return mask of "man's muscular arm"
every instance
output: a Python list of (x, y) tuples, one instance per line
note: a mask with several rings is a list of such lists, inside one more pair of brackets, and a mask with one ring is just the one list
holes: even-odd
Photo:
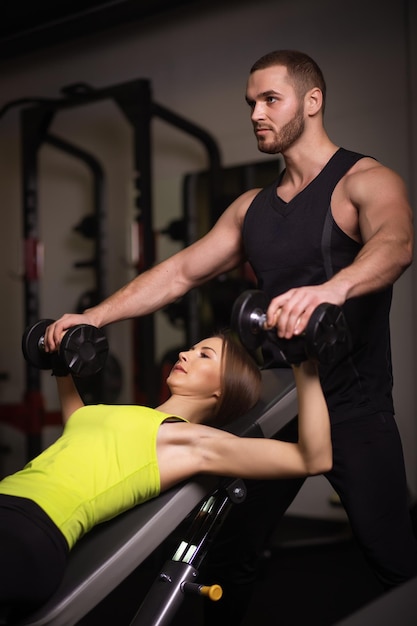
[(404, 183), (396, 173), (376, 163), (375, 166), (357, 171), (344, 179), (341, 192), (357, 215), (357, 232), (346, 232), (352, 237), (357, 239), (363, 246), (352, 264), (341, 270), (327, 282), (317, 286), (308, 286), (290, 290), (271, 301), (268, 311), (268, 323), (272, 326), (277, 326), (280, 336), (288, 338), (303, 331), (314, 309), (322, 302), (328, 302), (342, 306), (347, 299), (380, 290), (394, 283), (412, 262), (413, 246), (413, 226), (412, 213)]
[(243, 194), (231, 204), (208, 233), (198, 241), (157, 265), (141, 274), (98, 305), (87, 310), (82, 314), (65, 314), (45, 331), (45, 346), (48, 351), (57, 350), (63, 332), (76, 324), (85, 323), (100, 327), (118, 321), (148, 314), (160, 309), (186, 293), (192, 288), (198, 286), (220, 274), (229, 271), (241, 263), (244, 259), (241, 235), (243, 219), (249, 205), (259, 190), (252, 190)]

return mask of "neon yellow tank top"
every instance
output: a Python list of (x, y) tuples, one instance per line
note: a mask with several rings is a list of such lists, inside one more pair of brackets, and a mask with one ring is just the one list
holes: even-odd
[(36, 502), (50, 517), (66, 538), (70, 548), (87, 532), (98, 523), (108, 520), (140, 503), (157, 496), (160, 492), (160, 478), (156, 452), (156, 436), (161, 423), (170, 416), (156, 410), (139, 406), (119, 406), (96, 405), (82, 407), (70, 417), (60, 438), (20, 471), (0, 481), (0, 493), (28, 498)]

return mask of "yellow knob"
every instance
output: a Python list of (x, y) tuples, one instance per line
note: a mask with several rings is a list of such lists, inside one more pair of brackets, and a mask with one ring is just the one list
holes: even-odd
[(201, 594), (208, 597), (211, 601), (216, 601), (220, 600), (223, 594), (223, 591), (220, 585), (216, 584), (209, 586), (201, 586), (200, 591)]

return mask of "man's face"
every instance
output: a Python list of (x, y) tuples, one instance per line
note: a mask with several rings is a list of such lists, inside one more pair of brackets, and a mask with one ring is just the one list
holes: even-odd
[(304, 116), (304, 102), (298, 97), (292, 84), (289, 80), (285, 66), (273, 66), (250, 74), (247, 85), (246, 99), (251, 109), (251, 118), (259, 150), (269, 154), (285, 153), (300, 137), (303, 133), (305, 125)]

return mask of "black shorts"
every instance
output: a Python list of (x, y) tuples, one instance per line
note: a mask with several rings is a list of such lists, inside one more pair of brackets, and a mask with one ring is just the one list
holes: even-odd
[(26, 613), (43, 604), (52, 594), (61, 582), (66, 567), (69, 548), (64, 536), (44, 511), (35, 503), (29, 499), (0, 494), (0, 606), (5, 613), (7, 607), (22, 614)]

